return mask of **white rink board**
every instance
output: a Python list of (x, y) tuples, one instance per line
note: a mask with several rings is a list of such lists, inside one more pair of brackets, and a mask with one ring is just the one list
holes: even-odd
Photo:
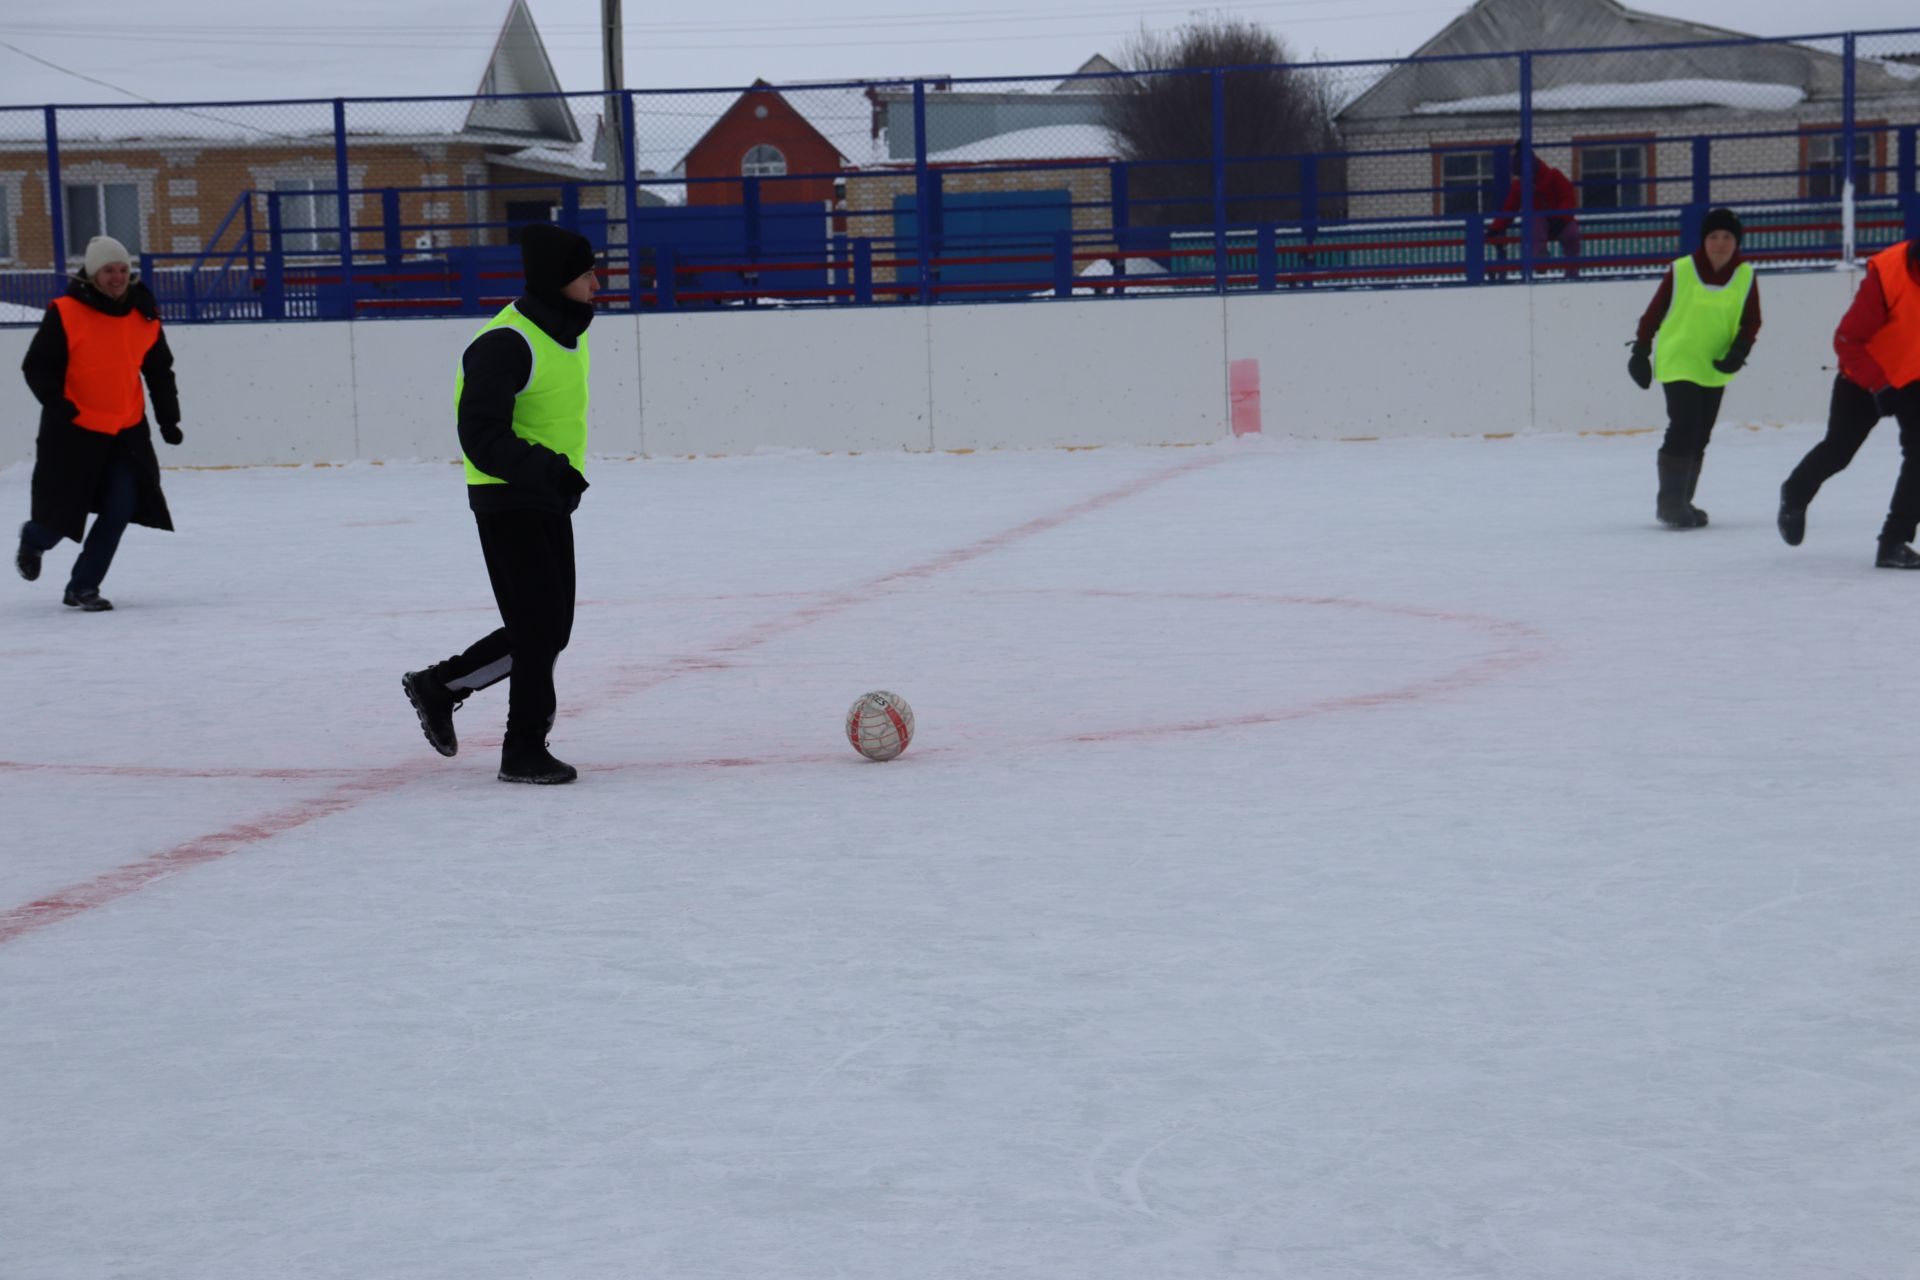
[(1263, 435), (1327, 439), (1418, 437), (1514, 433), (1531, 429), (1529, 288), (1468, 289), (1230, 297), (1226, 304), (1228, 357), (1260, 361)]
[[(1495, 288), (1218, 296), (712, 314), (601, 315), (594, 324), (592, 451), (613, 456), (700, 456), (798, 448), (821, 453), (1001, 449), (1206, 442), (1229, 435), (1229, 368), (1235, 360), (1259, 361), (1265, 436), (1333, 439), (1659, 429), (1665, 422), (1660, 394), (1635, 389), (1625, 374), (1627, 347), (1655, 280)], [(188, 444), (161, 456), (168, 465), (236, 465), (457, 457), (451, 390), (459, 354), (480, 321), (439, 319), (172, 327)], [(1822, 422), (1831, 382), (1831, 334), (1859, 279), (1854, 271), (1760, 276), (1765, 323), (1751, 363), (1728, 391), (1723, 424)], [(19, 376), (0, 376), (0, 466), (30, 457), (39, 412)], [(0, 363), (17, 370), (33, 331), (0, 329)]]
[(32, 456), (39, 418), (39, 408), (18, 372), (34, 332), (33, 328), (0, 328), (0, 468)]
[(650, 456), (744, 454), (765, 449), (806, 449), (826, 452), (927, 451), (930, 447), (926, 309), (897, 308), (644, 316), (640, 321), (641, 413), (645, 451)]
[(451, 458), (460, 456), (454, 416), (454, 387), (461, 353), (482, 321), (470, 317), (354, 323), (353, 378), (355, 408), (362, 427), (358, 458), (370, 460)]
[(1218, 297), (1138, 300), (1094, 300), (931, 308), (934, 439), (940, 449), (984, 449), (1210, 442), (1227, 436), (1224, 346)]
[[(1540, 286), (1533, 289), (1533, 430), (1543, 432), (1620, 429), (1665, 429), (1665, 406), (1659, 386), (1643, 392), (1626, 376), (1625, 367), (1638, 320), (1658, 287), (1654, 280)], [(1763, 325), (1749, 362), (1728, 388), (1719, 419), (1720, 426), (1825, 421), (1834, 365), (1832, 333), (1850, 302), (1859, 277), (1855, 272), (1759, 275)]]

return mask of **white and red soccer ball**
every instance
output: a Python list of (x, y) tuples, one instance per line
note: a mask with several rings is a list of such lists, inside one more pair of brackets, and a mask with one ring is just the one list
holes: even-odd
[(914, 732), (914, 717), (911, 707), (899, 695), (885, 691), (872, 691), (855, 700), (846, 716), (846, 732), (849, 742), (857, 752), (871, 760), (888, 761), (900, 755), (910, 743)]

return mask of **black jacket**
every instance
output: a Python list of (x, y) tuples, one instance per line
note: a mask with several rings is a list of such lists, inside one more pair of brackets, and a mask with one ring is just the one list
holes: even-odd
[[(470, 343), (462, 358), (464, 384), (457, 410), (458, 437), (465, 456), (482, 472), (506, 482), (499, 485), (467, 485), (470, 508), (476, 512), (538, 510), (568, 515), (579, 506), (579, 494), (565, 483), (572, 464), (562, 455), (518, 436), (511, 427), (515, 401), (532, 376), (533, 356), (522, 334), (499, 327), (485, 332)], [(591, 305), (524, 295), (515, 304), (520, 313), (566, 349), (575, 349), (592, 318)]]
[[(137, 485), (134, 523), (169, 531), (174, 527), (162, 490), (151, 430), (146, 418), (113, 435), (76, 426), (77, 407), (65, 396), (70, 344), (58, 309), (50, 306), (28, 349), (22, 368), (29, 388), (42, 406), (30, 500), (33, 520), (77, 541), (82, 538), (88, 513), (101, 510), (105, 481), (112, 467), (123, 460), (134, 469)], [(165, 426), (178, 425), (180, 409), (171, 353), (163, 329), (140, 366), (156, 420)], [(135, 310), (150, 318), (158, 318), (157, 304), (145, 285), (135, 281), (121, 299), (113, 300), (85, 280), (72, 280), (66, 295), (106, 315), (123, 316)]]

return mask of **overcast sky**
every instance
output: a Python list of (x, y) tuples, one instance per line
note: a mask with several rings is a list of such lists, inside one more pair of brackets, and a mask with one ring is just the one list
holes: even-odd
[[(772, 81), (928, 74), (975, 75), (1050, 75), (1071, 70), (1097, 51), (1113, 56), (1142, 25), (1176, 28), (1196, 6), (1143, 0), (1030, 0), (1026, 7), (1009, 0), (710, 0), (694, 6), (625, 1), (627, 83), (634, 87), (731, 86), (762, 77)], [(1248, 18), (1274, 29), (1300, 55), (1347, 59), (1408, 55), (1469, 6), (1433, 0), (1268, 0), (1262, 3), (1227, 2), (1205, 8)], [(1779, 35), (1920, 25), (1920, 4), (1906, 0), (1644, 0), (1628, 6), (1752, 34)], [(530, 0), (564, 83), (571, 89), (599, 87), (598, 0)]]
[[(0, 103), (124, 102), (130, 93), (161, 101), (472, 92), (510, 0), (339, 0), (303, 5), (281, 0), (79, 0), (55, 5), (0, 0)], [(1140, 28), (1173, 29), (1196, 13), (1192, 7), (1158, 0), (885, 0), (709, 0), (679, 4), (625, 0), (627, 85), (637, 88), (738, 87), (762, 77), (775, 82), (917, 76), (1053, 76), (1071, 71), (1097, 51), (1115, 58)], [(1300, 58), (1379, 59), (1413, 52), (1467, 6), (1444, 0), (1226, 0), (1208, 9), (1260, 22), (1280, 34)], [(1640, 0), (1633, 7), (1753, 34), (1779, 35), (1920, 25), (1920, 3), (1901, 0)], [(529, 0), (563, 86), (572, 92), (600, 89), (599, 0)], [(1920, 36), (1904, 47), (1920, 53)]]

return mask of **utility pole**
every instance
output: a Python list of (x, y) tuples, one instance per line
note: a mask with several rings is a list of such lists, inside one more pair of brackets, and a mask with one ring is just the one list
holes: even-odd
[(621, 135), (622, 118), (621, 101), (624, 88), (623, 57), (623, 30), (620, 0), (602, 0), (603, 69), (606, 95), (603, 110), (603, 132), (608, 145), (608, 175), (614, 182), (623, 182), (630, 176), (622, 172), (623, 147)]

